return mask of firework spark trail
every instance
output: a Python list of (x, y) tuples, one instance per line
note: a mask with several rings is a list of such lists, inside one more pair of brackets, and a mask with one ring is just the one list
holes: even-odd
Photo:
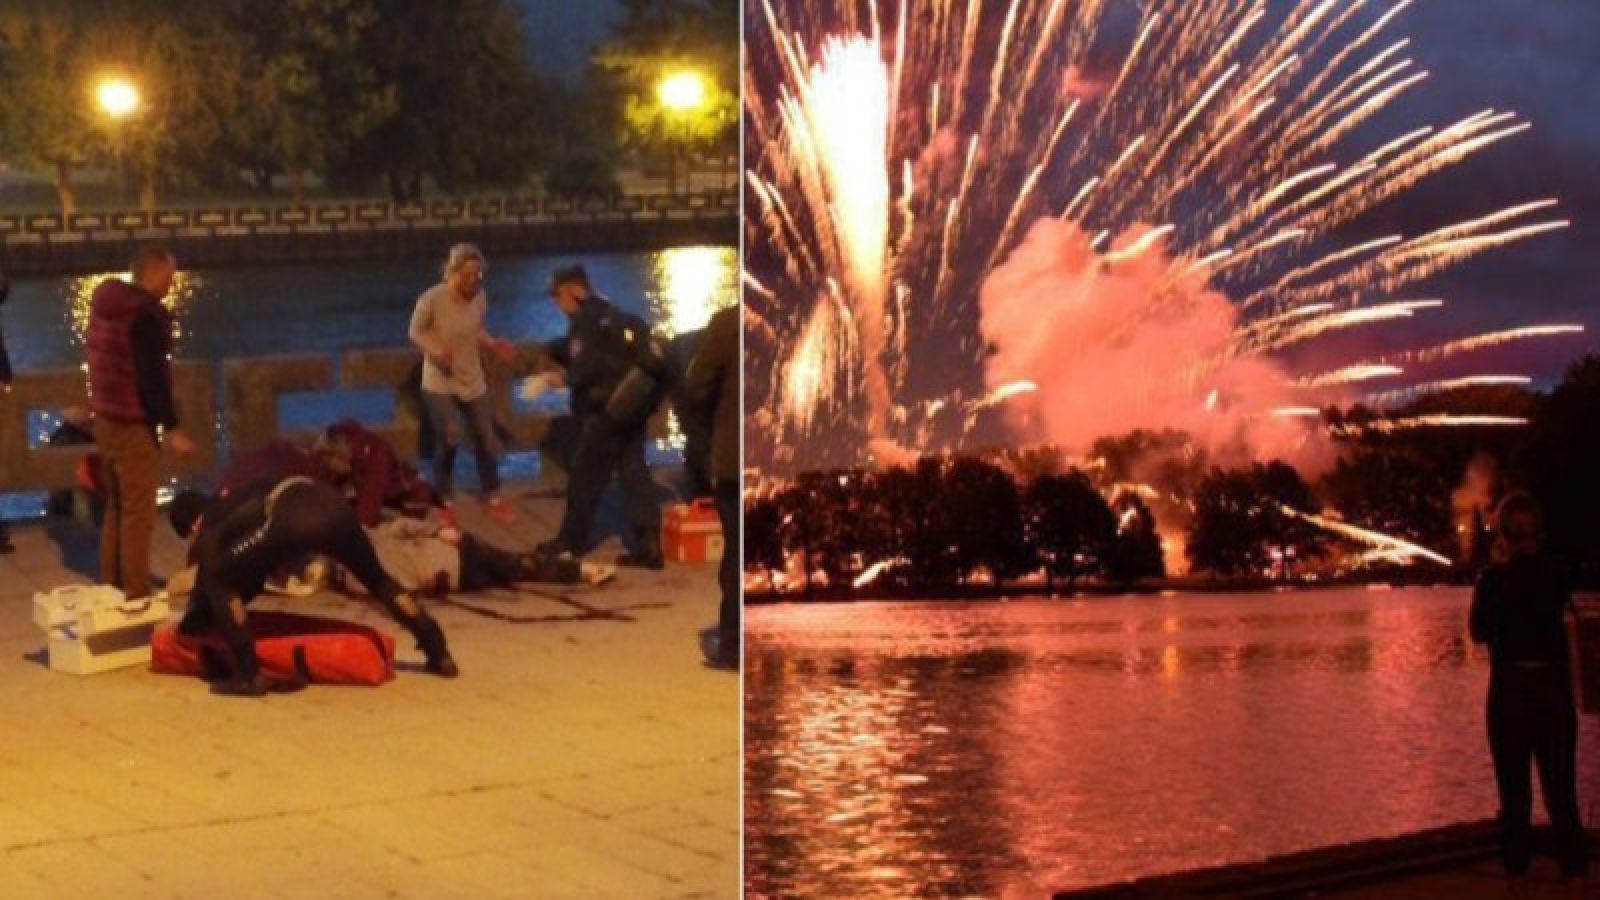
[(1526, 386), (1532, 383), (1532, 377), (1523, 375), (1473, 375), (1419, 384), (1399, 390), (1369, 394), (1364, 398), (1365, 402), (1381, 408), (1412, 400), (1424, 394), (1437, 393), (1466, 388), (1488, 386)]
[[(1375, 306), (1341, 311), (1317, 318), (1262, 338), (1256, 343), (1255, 348), (1277, 350), (1318, 337), (1328, 332), (1369, 324), (1413, 317), (1417, 311), (1442, 307), (1443, 300), (1422, 300), (1418, 301), (1398, 301)], [(1330, 305), (1318, 305), (1306, 308), (1326, 309)]]
[[(1484, 252), (1566, 228), (1566, 220), (1526, 221), (1555, 203), (1542, 199), (1428, 231), (1346, 246), (1331, 231), (1443, 170), (1527, 130), (1512, 113), (1486, 109), (1439, 128), (1423, 125), (1350, 154), (1345, 140), (1427, 78), (1406, 56), (1411, 41), (1389, 31), (1412, 0), (1377, 9), (1365, 0), (1193, 0), (1142, 14), (1120, 58), (1102, 72), (1088, 65), (1110, 7), (1108, 0), (874, 0), (865, 6), (836, 0), (762, 0), (746, 128), (759, 155), (747, 181), (759, 216), (747, 234), (772, 248), (784, 271), (762, 271), (767, 289), (754, 294), (780, 338), (770, 386), (798, 413), (781, 426), (794, 442), (837, 416), (865, 384), (868, 442), (901, 425), (925, 435), (939, 403), (903, 395), (921, 369), (908, 358), (931, 336), (984, 368), (986, 335), (971, 333), (975, 290), (1005, 266), (1030, 233), (1029, 217), (1057, 209), (1082, 244), (1066, 292), (1039, 297), (1046, 304), (1096, 304), (1118, 295), (1127, 315), (1101, 333), (1054, 337), (1101, 356), (1136, 329), (1179, 322), (1201, 286), (1234, 298), (1233, 339), (1216, 346), (1218, 362), (1183, 366), (1170, 377), (1205, 396), (1226, 383), (1217, 415), (1242, 415), (1238, 397), (1260, 392), (1248, 382), (1276, 373), (1282, 386), (1325, 378), (1288, 372), (1269, 354), (1334, 330), (1404, 318), (1436, 304), (1422, 301), (1359, 305)], [(1500, 341), (1568, 333), (1548, 326), (1479, 336), (1357, 365), (1400, 367)], [(1079, 317), (1017, 316), (1008, 340), (1039, 338)], [(1129, 305), (1128, 290), (1149, 291), (1141, 304)], [(801, 386), (812, 392), (815, 406), (798, 403)]]
[(1419, 545), (1403, 539), (1324, 517), (1299, 511), (1280, 503), (1279, 508), (1284, 514), (1323, 529), (1366, 544), (1386, 553), (1395, 552), (1405, 557), (1422, 557), (1448, 567), (1453, 563), (1446, 557)]
[(1585, 326), (1577, 324), (1557, 324), (1528, 326), (1487, 333), (1415, 350), (1390, 355), (1383, 358), (1380, 362), (1398, 364), (1431, 363), (1462, 353), (1528, 339), (1585, 333)]
[(1380, 419), (1365, 423), (1334, 426), (1330, 430), (1339, 436), (1356, 437), (1372, 433), (1387, 434), (1402, 431), (1431, 428), (1501, 428), (1526, 426), (1530, 421), (1522, 417), (1487, 415), (1453, 414), (1433, 414), (1391, 419)]
[(1321, 374), (1300, 379), (1294, 382), (1294, 386), (1305, 389), (1315, 389), (1343, 385), (1384, 378), (1394, 377), (1403, 374), (1404, 370), (1398, 366), (1377, 364), (1361, 364), (1347, 367)]

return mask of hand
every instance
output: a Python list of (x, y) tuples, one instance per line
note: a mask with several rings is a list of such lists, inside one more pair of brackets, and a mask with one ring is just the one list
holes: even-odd
[(450, 374), (453, 367), (453, 354), (448, 348), (444, 348), (438, 353), (432, 355), (431, 359), (435, 366), (441, 371), (446, 374)]
[(551, 389), (557, 389), (566, 387), (566, 373), (562, 370), (557, 369), (549, 371), (544, 374), (547, 386)]
[(513, 360), (515, 353), (514, 348), (508, 339), (500, 338), (496, 338), (491, 341), (491, 346), (502, 361), (509, 363)]
[(193, 455), (196, 449), (194, 443), (181, 428), (171, 428), (166, 431), (165, 442), (171, 450), (180, 457), (188, 457)]

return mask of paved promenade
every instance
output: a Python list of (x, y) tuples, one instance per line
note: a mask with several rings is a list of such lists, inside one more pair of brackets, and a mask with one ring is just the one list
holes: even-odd
[[(716, 616), (714, 567), (671, 565), (662, 574), (623, 570), (613, 585), (552, 595), (493, 593), (461, 598), (473, 607), (435, 605), (463, 674), (453, 682), (419, 673), (421, 658), (406, 635), (375, 608), (332, 594), (295, 601), (263, 598), (259, 608), (286, 608), (373, 623), (397, 636), (402, 673), (383, 688), (312, 687), (259, 700), (214, 697), (200, 681), (130, 669), (81, 679), (51, 672), (42, 663), (43, 635), (29, 619), (32, 592), (86, 579), (95, 558), (93, 530), (62, 524), (14, 528), (17, 552), (0, 560), (0, 897), (404, 897), (736, 897), (739, 878), (738, 678), (701, 665), (694, 634)], [(511, 532), (489, 523), (469, 500), (461, 503), (463, 524), (509, 546), (526, 546), (553, 532), (561, 502), (531, 484), (510, 490), (522, 517)], [(154, 571), (164, 576), (179, 563), (179, 542), (159, 523)], [(618, 552), (614, 540), (594, 557), (604, 560)]]

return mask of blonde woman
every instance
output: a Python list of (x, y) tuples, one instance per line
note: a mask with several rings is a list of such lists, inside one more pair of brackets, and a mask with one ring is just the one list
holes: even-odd
[(471, 244), (457, 244), (451, 248), (443, 270), (443, 281), (423, 293), (417, 302), (409, 328), (410, 339), (424, 354), (421, 388), (424, 405), (437, 438), (434, 460), (434, 485), (447, 504), (451, 503), (455, 457), (463, 419), (474, 453), (484, 502), (489, 511), (504, 522), (514, 518), (511, 508), (499, 495), (498, 455), (500, 451), (493, 426), (493, 413), (480, 351), (488, 347), (508, 362), (513, 354), (509, 341), (491, 336), (486, 327), (487, 300), (482, 285), (487, 263), (480, 249)]

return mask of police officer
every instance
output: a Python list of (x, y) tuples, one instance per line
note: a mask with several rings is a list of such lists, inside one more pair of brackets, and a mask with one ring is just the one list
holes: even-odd
[(613, 474), (618, 477), (625, 497), (627, 513), (637, 539), (637, 550), (619, 557), (618, 564), (656, 569), (664, 567), (660, 539), (660, 507), (645, 457), (646, 425), (665, 395), (665, 352), (641, 318), (619, 310), (595, 292), (581, 264), (556, 270), (550, 281), (550, 293), (556, 305), (569, 318), (569, 334), (546, 345), (547, 352), (565, 371), (565, 380), (571, 391), (571, 405), (580, 433), (569, 475), (566, 507), (558, 537), (540, 546), (542, 551), (583, 556), (590, 547), (590, 532), (596, 508)]

